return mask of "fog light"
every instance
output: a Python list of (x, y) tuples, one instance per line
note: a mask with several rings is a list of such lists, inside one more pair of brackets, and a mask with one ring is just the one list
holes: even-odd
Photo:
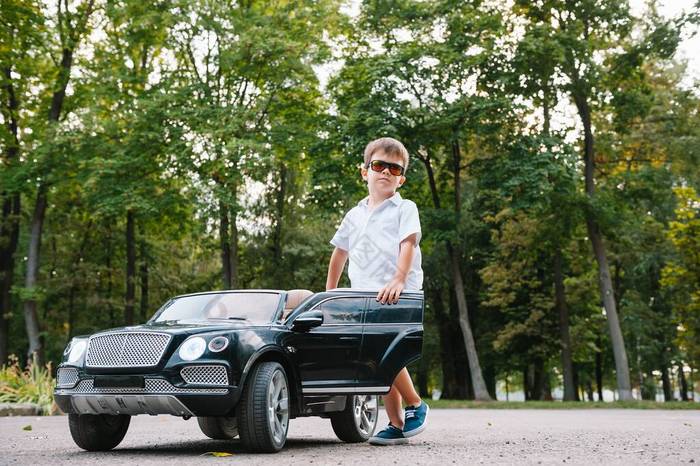
[(208, 347), (210, 351), (215, 352), (220, 352), (224, 350), (228, 346), (229, 342), (228, 338), (221, 336), (213, 338), (209, 343)]

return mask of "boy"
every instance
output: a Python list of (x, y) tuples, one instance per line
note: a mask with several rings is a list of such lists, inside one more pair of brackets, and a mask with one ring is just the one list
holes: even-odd
[[(421, 254), (419, 246), (421, 231), (417, 207), (412, 201), (402, 199), (396, 191), (405, 181), (405, 171), (408, 165), (408, 153), (402, 143), (392, 138), (384, 137), (369, 143), (364, 152), (364, 164), (361, 170), (362, 179), (367, 182), (369, 195), (347, 213), (331, 242), (335, 247), (330, 260), (326, 285), (326, 290), (336, 288), (346, 261), (350, 260), (348, 272), (352, 288), (379, 289), (376, 300), (384, 304), (397, 303), (402, 289), (418, 290), (422, 288), (423, 275), (421, 267)], [(390, 421), (389, 426), (368, 440), (372, 445), (391, 445), (407, 443), (409, 438), (425, 430), (428, 407), (416, 393), (407, 369), (402, 368), (384, 399), (385, 408)], [(402, 414), (402, 400), (406, 401), (405, 420)]]

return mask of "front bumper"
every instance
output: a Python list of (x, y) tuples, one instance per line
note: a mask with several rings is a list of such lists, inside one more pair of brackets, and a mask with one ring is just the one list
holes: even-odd
[(240, 391), (237, 386), (192, 387), (181, 384), (175, 385), (165, 378), (154, 376), (144, 376), (144, 387), (123, 387), (99, 388), (94, 386), (94, 377), (87, 377), (78, 378), (76, 384), (71, 388), (61, 387), (55, 389), (54, 396), (56, 403), (63, 412), (81, 414), (126, 414), (130, 415), (147, 414), (151, 415), (168, 414), (179, 416), (219, 416), (231, 413), (240, 397)]

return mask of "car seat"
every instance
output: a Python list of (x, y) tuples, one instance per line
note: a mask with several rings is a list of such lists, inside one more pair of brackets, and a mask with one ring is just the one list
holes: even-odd
[(285, 321), (294, 308), (296, 308), (302, 302), (314, 293), (312, 291), (304, 289), (296, 289), (292, 290), (288, 290), (286, 299), (285, 306), (282, 316), (282, 321)]

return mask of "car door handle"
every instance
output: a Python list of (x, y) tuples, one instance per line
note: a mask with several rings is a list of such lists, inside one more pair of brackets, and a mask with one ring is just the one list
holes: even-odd
[(340, 340), (351, 341), (355, 340), (359, 340), (359, 337), (346, 336), (342, 336), (341, 338), (340, 336)]

